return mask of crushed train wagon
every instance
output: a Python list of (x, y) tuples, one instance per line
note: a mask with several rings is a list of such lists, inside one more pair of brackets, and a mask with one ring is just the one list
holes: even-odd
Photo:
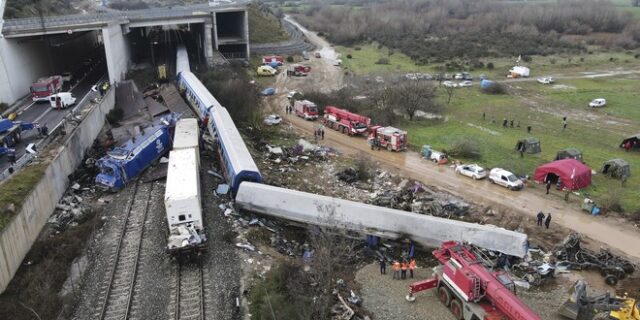
[(530, 137), (528, 138), (521, 139), (516, 143), (515, 150), (518, 151), (522, 151), (526, 153), (533, 154), (542, 152), (541, 151), (541, 149), (540, 140), (536, 138)]
[(591, 183), (591, 169), (579, 161), (574, 159), (563, 159), (547, 163), (536, 168), (534, 175), (534, 180), (539, 183), (545, 183), (549, 181), (553, 184), (559, 184), (562, 189), (576, 190), (588, 187)]
[(584, 163), (583, 156), (582, 152), (579, 150), (575, 148), (567, 148), (557, 152), (555, 159), (556, 160), (570, 159), (574, 159)]
[(625, 148), (625, 149), (637, 151), (640, 150), (640, 133), (624, 138), (619, 147), (621, 148)]
[(601, 168), (601, 172), (605, 175), (609, 176), (616, 179), (627, 179), (630, 175), (630, 166), (628, 162), (622, 159), (612, 159), (603, 163), (603, 167)]

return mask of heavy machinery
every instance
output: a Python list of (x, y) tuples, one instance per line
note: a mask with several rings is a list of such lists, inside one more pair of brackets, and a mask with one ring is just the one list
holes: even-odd
[(570, 295), (569, 299), (559, 308), (558, 313), (563, 316), (570, 319), (577, 320), (640, 320), (640, 307), (637, 300), (629, 297), (617, 297), (607, 293), (591, 297), (587, 296), (587, 285), (586, 281), (581, 279), (577, 281), (573, 287), (569, 291)]
[(22, 132), (38, 128), (38, 123), (33, 123), (17, 121), (12, 121), (8, 119), (0, 119), (0, 155), (8, 152), (9, 149), (15, 147), (16, 144), (18, 144), (22, 137)]
[(315, 103), (307, 100), (296, 100), (294, 103), (294, 111), (296, 115), (306, 120), (314, 120), (318, 118), (318, 108)]
[(482, 263), (482, 259), (472, 252), (470, 248), (455, 241), (447, 241), (442, 244), (441, 248), (434, 250), (433, 255), (442, 264), (434, 269), (434, 277), (411, 284), (409, 295), (405, 298), (409, 301), (415, 301), (415, 293), (426, 290), (436, 288), (438, 298), (451, 312), (457, 320), (477, 320), (503, 319), (522, 320), (541, 320), (540, 316), (535, 313), (515, 295), (515, 285), (509, 276), (501, 271), (489, 271)]
[(401, 151), (406, 149), (408, 144), (408, 139), (407, 132), (393, 127), (374, 126), (370, 128), (368, 140), (369, 143), (379, 147), (385, 148), (390, 151)]
[(352, 135), (367, 134), (371, 121), (369, 117), (364, 116), (350, 112), (347, 110), (332, 106), (327, 106), (324, 110), (323, 124), (328, 127), (334, 129), (350, 136)]

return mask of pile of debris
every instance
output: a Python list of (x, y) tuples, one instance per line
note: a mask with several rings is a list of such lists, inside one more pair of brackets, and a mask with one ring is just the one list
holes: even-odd
[(616, 285), (619, 281), (634, 273), (635, 267), (631, 262), (613, 254), (606, 249), (601, 248), (599, 253), (581, 247), (580, 243), (581, 239), (580, 235), (576, 233), (571, 233), (565, 239), (555, 253), (556, 258), (560, 260), (559, 265), (570, 270), (598, 270), (605, 279), (605, 282), (610, 285)]
[(445, 217), (449, 218), (454, 215), (460, 217), (465, 215), (472, 206), (460, 199), (445, 193), (435, 191), (417, 182), (412, 187), (403, 187), (399, 189), (381, 189), (371, 194), (369, 203), (375, 205), (422, 214), (426, 214), (438, 217)]

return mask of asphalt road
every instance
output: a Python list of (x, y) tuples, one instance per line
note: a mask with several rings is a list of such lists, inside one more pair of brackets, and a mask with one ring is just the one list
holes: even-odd
[[(89, 69), (86, 75), (81, 78), (81, 80), (70, 88), (63, 86), (63, 90), (72, 92), (77, 99), (76, 105), (63, 110), (56, 110), (50, 107), (50, 104), (45, 102), (35, 103), (28, 97), (19, 102), (19, 106), (15, 111), (18, 115), (15, 121), (31, 122), (35, 122), (39, 123), (41, 127), (46, 125), (51, 133), (57, 126), (61, 124), (65, 116), (73, 110), (85, 107), (92, 98), (100, 94), (90, 91), (91, 87), (102, 79), (106, 79), (106, 61), (102, 60)], [(18, 159), (24, 155), (26, 146), (30, 143), (38, 143), (42, 138), (38, 136), (38, 132), (34, 129), (23, 133), (21, 142), (15, 147), (16, 151), (16, 158)], [(10, 166), (6, 156), (0, 156), (0, 172), (4, 172)]]

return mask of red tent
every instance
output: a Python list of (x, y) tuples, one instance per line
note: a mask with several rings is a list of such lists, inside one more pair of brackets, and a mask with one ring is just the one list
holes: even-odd
[(534, 181), (544, 184), (549, 178), (553, 184), (557, 183), (559, 178), (562, 189), (576, 190), (584, 188), (589, 186), (591, 182), (591, 169), (575, 159), (565, 159), (561, 160), (556, 160), (538, 167), (535, 171), (534, 176)]

